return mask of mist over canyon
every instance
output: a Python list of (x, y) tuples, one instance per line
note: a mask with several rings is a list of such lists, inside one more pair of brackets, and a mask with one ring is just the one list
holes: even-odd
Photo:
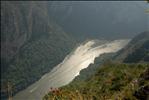
[[(90, 77), (94, 76), (95, 72), (98, 68), (102, 66), (107, 59), (114, 60), (121, 63), (139, 63), (144, 63), (148, 62), (148, 50), (149, 38), (148, 31), (149, 27), (148, 4), (146, 1), (123, 1), (119, 2), (113, 1), (47, 1), (1, 1), (1, 99), (5, 99), (12, 98), (12, 96), (14, 100), (38, 100), (42, 98), (49, 90), (47, 90), (51, 87), (61, 88), (70, 84), (77, 80), (77, 82), (84, 81)], [(132, 41), (128, 44), (130, 38)], [(101, 57), (103, 61), (99, 58)], [(143, 33), (139, 35), (139, 33)], [(125, 46), (128, 43), (126, 47)]]
[(92, 40), (81, 44), (68, 55), (65, 58), (62, 62), (52, 69), (52, 71), (46, 74), (38, 81), (24, 90), (20, 92), (14, 96), (14, 100), (35, 100), (40, 100), (44, 95), (44, 94), (48, 92), (51, 87), (60, 87), (65, 85), (72, 81), (79, 73), (82, 69), (86, 68), (92, 63), (94, 63), (95, 58), (99, 56), (104, 53), (107, 53), (116, 52), (124, 47), (130, 41), (128, 40), (117, 40), (97, 45), (99, 41)]

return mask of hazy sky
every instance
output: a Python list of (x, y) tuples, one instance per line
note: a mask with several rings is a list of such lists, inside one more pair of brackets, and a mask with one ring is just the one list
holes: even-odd
[(149, 5), (145, 2), (135, 1), (118, 1), (120, 2), (113, 1), (109, 2), (109, 1), (82, 1), (69, 1), (63, 2), (57, 1), (52, 2), (52, 0), (49, 5), (50, 14), (51, 14), (56, 21), (58, 23), (63, 27), (66, 32), (71, 32), (69, 33), (80, 35), (85, 34), (93, 36), (105, 37), (109, 38), (109, 37), (113, 36), (113, 38), (122, 37), (129, 37), (127, 38), (134, 36), (134, 35), (147, 30), (148, 29), (149, 14), (145, 13), (145, 8), (146, 10)]

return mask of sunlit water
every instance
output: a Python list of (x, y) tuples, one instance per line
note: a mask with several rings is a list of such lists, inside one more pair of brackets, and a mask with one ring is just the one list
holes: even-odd
[(83, 43), (79, 46), (73, 51), (68, 55), (65, 58), (62, 62), (55, 67), (54, 68), (52, 71), (44, 75), (41, 79), (30, 86), (24, 90), (20, 92), (13, 97), (13, 100), (41, 100), (44, 95), (49, 91), (50, 87), (60, 87), (67, 84), (72, 81), (75, 77), (75, 76), (79, 75), (80, 70), (81, 70), (89, 66), (89, 64), (94, 63), (94, 59), (104, 53), (116, 52), (125, 46), (129, 41), (130, 40), (117, 40), (107, 43), (105, 43), (101, 45), (96, 45), (95, 47), (96, 41), (92, 40), (85, 43)]

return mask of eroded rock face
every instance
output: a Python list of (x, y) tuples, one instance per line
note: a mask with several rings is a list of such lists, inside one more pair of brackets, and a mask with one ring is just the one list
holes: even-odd
[(9, 2), (2, 2), (1, 7), (1, 40), (2, 38), (1, 43), (1, 55), (2, 59), (3, 59), (7, 62), (9, 62), (17, 53), (20, 48), (25, 42), (27, 39), (27, 28), (25, 24), (24, 22), (23, 24), (24, 19), (23, 15), (21, 11), (18, 6), (14, 6), (16, 5)]
[[(1, 6), (1, 57), (6, 63), (13, 59), (13, 58), (19, 51), (22, 46), (30, 40), (33, 40), (39, 38), (43, 36), (51, 35), (56, 34), (54, 35), (58, 34), (63, 37), (68, 38), (65, 33), (60, 29), (62, 28), (57, 27), (57, 25), (50, 20), (50, 17), (47, 10), (47, 6), (45, 2), (42, 2), (42, 4), (39, 2), (22, 2), (16, 1), (10, 2), (6, 1), (5, 3), (4, 0), (1, 4), (2, 8)], [(58, 32), (60, 33), (57, 33)]]
[(49, 13), (47, 9), (47, 5), (46, 2), (36, 2), (12, 1), (2, 1), (1, 4), (1, 63), (2, 77), (1, 81), (2, 85), (6, 85), (7, 81), (11, 81), (11, 83), (15, 84), (15, 92), (22, 89), (26, 87), (30, 84), (34, 82), (38, 79), (45, 73), (49, 71), (56, 65), (63, 60), (63, 59), (73, 47), (75, 43), (75, 40), (66, 33), (64, 32), (62, 28), (55, 23), (51, 18)]

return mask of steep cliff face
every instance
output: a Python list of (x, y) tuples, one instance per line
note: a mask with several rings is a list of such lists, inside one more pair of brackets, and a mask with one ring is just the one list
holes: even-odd
[(21, 46), (25, 44), (26, 41), (33, 40), (39, 38), (43, 36), (52, 36), (52, 35), (56, 36), (57, 33), (59, 37), (69, 38), (66, 33), (64, 33), (62, 29), (59, 27), (51, 20), (47, 10), (47, 6), (45, 2), (42, 2), (40, 5), (40, 2), (18, 2), (20, 1), (14, 2), (14, 1), (12, 2), (2, 2), (1, 6), (1, 28), (2, 38), (1, 42), (2, 46), (2, 58), (7, 59), (8, 61), (12, 59), (15, 54), (17, 53)]
[(62, 30), (62, 28), (55, 23), (51, 18), (47, 8), (47, 4), (44, 2), (34, 2), (12, 1), (14, 2), (8, 1), (2, 1), (1, 4), (1, 63), (2, 77), (1, 81), (2, 85), (1, 87), (4, 87), (9, 80), (15, 87), (14, 91), (16, 91), (20, 90), (24, 88), (38, 79), (45, 73), (51, 70), (56, 64), (60, 63), (63, 59), (73, 47), (75, 44), (75, 40)]
[(1, 52), (2, 56), (1, 54), (2, 59), (5, 59), (7, 63), (8, 62), (9, 62), (18, 51), (23, 44), (24, 44), (27, 39), (27, 30), (28, 32), (26, 25), (27, 24), (22, 22), (24, 22), (23, 16), (24, 17), (22, 13), (19, 8), (19, 6), (16, 6), (16, 5), (9, 2), (2, 2), (1, 7), (1, 40), (2, 38), (1, 43), (2, 50)]

